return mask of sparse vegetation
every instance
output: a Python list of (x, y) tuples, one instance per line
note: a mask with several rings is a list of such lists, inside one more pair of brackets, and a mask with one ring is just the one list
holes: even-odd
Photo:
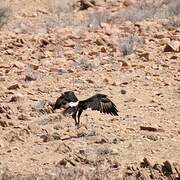
[(97, 26), (101, 27), (102, 23), (106, 23), (110, 18), (110, 14), (108, 10), (104, 11), (106, 10), (100, 11), (96, 11), (96, 10), (90, 13), (88, 13), (87, 18), (85, 20), (84, 25), (87, 25), (89, 27), (99, 27)]
[[(0, 86), (0, 180), (73, 180), (150, 179), (179, 179), (180, 160), (179, 104), (180, 91), (179, 84), (179, 54), (180, 50), (179, 37), (179, 29), (174, 28), (180, 26), (180, 0), (139, 0), (127, 1), (103, 0), (94, 1), (88, 0), (91, 4), (81, 8), (82, 4), (72, 7), (72, 3), (83, 2), (74, 0), (33, 0), (29, 1), (23, 0), (0, 0), (0, 4), (5, 1), (11, 3), (10, 7), (13, 13), (8, 15), (9, 9), (0, 8), (0, 23), (2, 28), (0, 32)], [(88, 110), (82, 114), (82, 120), (79, 128), (75, 127), (74, 122), (71, 118), (62, 115), (63, 109), (53, 110), (56, 99), (64, 92), (70, 90), (75, 91), (82, 100), (96, 93), (104, 93), (115, 102), (120, 113), (116, 118), (94, 111)], [(104, 112), (109, 108), (111, 103), (104, 107)], [(99, 108), (99, 104), (94, 106), (94, 110)], [(65, 108), (70, 106), (66, 103)], [(141, 162), (144, 157), (148, 158)], [(71, 1), (71, 5), (66, 3)]]
[(165, 27), (169, 28), (173, 27), (178, 28), (180, 27), (180, 18), (170, 17), (170, 18), (163, 20), (161, 20), (161, 22)]
[[(82, 180), (80, 179), (87, 180), (109, 180), (119, 178), (126, 180), (127, 179), (134, 178), (139, 179), (138, 177), (142, 177), (140, 179), (144, 179), (153, 177), (153, 179), (169, 179), (178, 180), (180, 177), (178, 169), (178, 164), (169, 162), (170, 161), (166, 161), (162, 164), (151, 164), (150, 160), (145, 157), (142, 162), (140, 162), (138, 166), (138, 164), (134, 164), (124, 167), (122, 167), (118, 164), (116, 162), (114, 163), (107, 159), (101, 159), (97, 160), (97, 166), (88, 171), (82, 168), (78, 167), (72, 167), (64, 168), (63, 166), (57, 167), (55, 171), (51, 173), (46, 172), (44, 175), (37, 174), (21, 175), (22, 174), (15, 175), (11, 175), (11, 174), (7, 169), (5, 170), (1, 170), (0, 175), (1, 180), (45, 180), (43, 179), (50, 180)], [(121, 172), (124, 171), (123, 173)]]
[(133, 22), (142, 21), (149, 18), (153, 18), (154, 17), (156, 12), (156, 8), (154, 7), (150, 7), (144, 6), (140, 5), (142, 6), (130, 7), (128, 9), (121, 12), (119, 14), (117, 18), (120, 19), (121, 23), (123, 21), (128, 21), (126, 20)]
[(163, 0), (165, 1), (154, 3), (148, 3), (145, 1), (141, 1), (136, 5), (130, 6), (126, 9), (122, 10), (114, 15), (112, 17), (108, 10), (102, 10), (100, 11), (95, 9), (87, 14), (83, 21), (79, 20), (75, 13), (72, 13), (74, 4), (72, 4), (70, 9), (66, 8), (65, 7), (65, 3), (55, 3), (53, 9), (54, 14), (58, 17), (57, 21), (59, 26), (78, 26), (76, 25), (94, 27), (101, 26), (101, 23), (108, 22), (110, 21), (116, 23), (121, 23), (125, 21), (129, 21), (133, 22), (142, 21), (148, 19), (162, 19), (180, 15), (180, 1), (172, 0)]
[(179, 16), (180, 14), (180, 1), (176, 0), (169, 0), (167, 4), (168, 16)]
[(8, 21), (9, 16), (10, 12), (10, 9), (7, 7), (1, 7), (0, 10), (0, 30)]
[(155, 3), (149, 4), (143, 1), (139, 3), (136, 5), (131, 6), (126, 9), (116, 13), (111, 19), (112, 22), (117, 23), (121, 23), (125, 21), (129, 21), (134, 22), (141, 21), (149, 19), (161, 19), (168, 18), (174, 16), (179, 16), (180, 14), (180, 1), (172, 0), (168, 1), (163, 1), (159, 3)]
[(80, 180), (78, 179), (90, 180), (99, 179), (97, 180), (104, 179), (109, 179), (110, 175), (111, 172), (106, 170), (104, 167), (104, 170), (100, 170), (99, 168), (89, 171), (88, 172), (80, 168), (68, 168), (58, 167), (60, 168), (56, 168), (56, 172), (54, 173), (47, 173), (43, 175), (36, 174), (24, 175), (19, 175), (21, 174), (15, 175), (11, 175), (9, 171), (2, 171), (0, 175), (1, 180), (45, 180), (43, 179), (50, 180)]
[(84, 70), (90, 70), (91, 71), (96, 68), (94, 64), (92, 62), (88, 62), (88, 61), (84, 59), (80, 59), (79, 61), (75, 62), (75, 66), (80, 68)]
[(136, 35), (131, 35), (127, 37), (122, 40), (120, 40), (120, 47), (119, 47), (121, 52), (122, 52), (124, 56), (132, 54), (136, 49), (136, 47), (141, 46), (143, 42), (142, 38), (141, 38)]

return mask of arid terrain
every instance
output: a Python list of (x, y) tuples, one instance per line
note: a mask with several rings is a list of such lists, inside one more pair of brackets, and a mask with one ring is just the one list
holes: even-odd
[[(66, 180), (100, 180), (169, 179), (180, 180), (180, 1), (176, 0), (145, 1), (131, 0), (82, 0), (78, 1), (68, 0), (63, 1), (53, 0), (0, 0), (0, 145), (0, 179), (47, 180), (61, 179)], [(87, 110), (82, 114), (80, 128), (75, 127), (73, 118), (62, 116), (61, 110), (52, 111), (52, 105), (61, 94), (68, 90), (73, 90), (79, 99), (85, 99), (97, 93), (107, 94), (110, 99), (116, 104), (119, 111), (119, 116), (115, 117), (95, 111)]]

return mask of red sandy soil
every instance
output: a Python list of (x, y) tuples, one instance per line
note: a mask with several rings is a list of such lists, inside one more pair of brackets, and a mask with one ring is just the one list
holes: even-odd
[[(2, 26), (0, 33), (0, 128), (0, 179), (39, 179), (148, 179), (180, 179), (180, 49), (180, 27), (168, 27), (164, 25), (157, 19), (147, 19), (134, 22), (127, 20), (122, 20), (122, 15), (118, 16), (119, 11), (126, 10), (137, 5), (137, 1), (106, 1), (100, 0), (95, 3), (91, 1), (86, 1), (87, 9), (79, 11), (80, 4), (65, 4), (50, 0), (38, 1), (32, 0), (26, 1), (14, 0), (4, 5), (9, 7), (7, 23)], [(115, 117), (88, 110), (81, 116), (81, 125), (79, 129), (75, 127), (72, 117), (64, 117), (59, 110), (53, 112), (50, 105), (55, 102), (62, 92), (72, 89), (79, 99), (84, 99), (96, 93), (105, 93), (118, 106), (119, 116)], [(129, 51), (132, 41), (134, 41), (132, 53), (123, 56), (123, 43)], [(164, 8), (170, 4), (165, 3)], [(129, 36), (130, 42), (126, 42)]]

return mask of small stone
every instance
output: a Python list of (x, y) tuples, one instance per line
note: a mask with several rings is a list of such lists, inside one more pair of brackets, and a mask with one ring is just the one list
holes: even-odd
[(144, 126), (140, 126), (141, 131), (142, 130), (145, 130), (155, 132), (165, 132), (165, 130), (161, 128), (152, 127), (150, 126), (146, 127)]
[(23, 95), (19, 93), (11, 97), (10, 102), (15, 102), (19, 101), (23, 99)]
[(6, 107), (2, 106), (0, 106), (0, 113), (5, 113), (7, 111)]
[(142, 164), (141, 162), (141, 167), (146, 168), (144, 167), (149, 167), (153, 168), (155, 164), (155, 163), (152, 159), (145, 157), (143, 160)]
[(103, 138), (101, 138), (97, 140), (94, 142), (98, 144), (103, 144), (108, 142), (107, 139)]
[(43, 111), (45, 108), (47, 101), (45, 100), (38, 100), (33, 107), (33, 109), (35, 109), (37, 111)]
[(157, 141), (158, 140), (158, 136), (156, 135), (150, 134), (152, 135), (147, 135), (146, 138), (153, 141)]
[(114, 162), (112, 162), (110, 166), (110, 168), (116, 169), (119, 168), (120, 164), (116, 161)]
[(13, 65), (13, 67), (15, 67), (19, 69), (23, 69), (25, 65), (23, 65), (25, 64), (19, 61), (15, 61)]
[(106, 53), (107, 51), (105, 47), (101, 47), (101, 51), (102, 53)]
[(126, 0), (123, 2), (124, 6), (128, 6), (127, 7), (134, 4), (135, 2), (132, 0)]
[(46, 39), (40, 39), (39, 42), (41, 47), (44, 47), (48, 45), (49, 43), (50, 42)]
[(32, 68), (34, 70), (38, 70), (39, 69), (39, 65), (35, 64), (31, 64), (33, 63), (29, 64), (28, 64), (30, 68)]
[(67, 50), (64, 52), (64, 56), (68, 57), (66, 58), (74, 59), (75, 58), (75, 54), (74, 50)]
[(102, 81), (107, 84), (109, 83), (109, 80), (106, 78)]
[(139, 53), (139, 57), (143, 58), (145, 60), (150, 60), (151, 58), (151, 56), (149, 52), (144, 52), (140, 54)]
[(53, 128), (56, 130), (60, 130), (62, 126), (58, 124), (59, 125), (55, 125)]
[(113, 148), (111, 154), (114, 155), (118, 155), (119, 153), (118, 149)]
[(34, 73), (30, 74), (27, 74), (25, 77), (25, 81), (33, 81), (37, 80), (37, 78), (36, 74), (32, 74)]
[(14, 53), (15, 52), (11, 49), (7, 49), (6, 52), (8, 55), (13, 55)]
[(28, 121), (30, 119), (24, 114), (20, 114), (18, 117), (18, 119), (24, 121)]
[(163, 33), (157, 33), (159, 34), (155, 34), (154, 37), (158, 39), (162, 39), (166, 37)]
[(164, 52), (180, 52), (180, 42), (178, 41), (172, 41), (169, 43), (167, 43), (164, 49)]
[(70, 73), (74, 73), (74, 70), (69, 68), (67, 71)]
[(85, 154), (85, 150), (81, 149), (80, 151), (79, 149), (79, 153), (83, 155)]
[(35, 134), (39, 134), (42, 130), (38, 125), (34, 124), (29, 124), (28, 127), (28, 131), (29, 129), (31, 133)]
[(20, 88), (19, 84), (15, 84), (10, 86), (9, 85), (8, 90), (12, 90), (19, 89)]
[(94, 84), (94, 81), (90, 79), (87, 79), (86, 81), (91, 84)]
[(52, 72), (58, 72), (59, 71), (59, 67), (50, 67), (49, 71)]
[(65, 159), (63, 159), (56, 164), (57, 167), (62, 166), (66, 166), (67, 164), (67, 160)]
[(153, 168), (156, 170), (159, 170), (157, 171), (162, 172), (163, 166), (160, 164), (156, 163)]
[[(137, 179), (133, 176), (131, 176), (133, 173), (133, 171), (128, 169), (129, 170), (126, 170), (125, 174), (128, 175), (128, 180), (135, 180)], [(133, 178), (130, 178), (131, 177)]]
[(17, 96), (12, 96), (9, 102), (17, 102), (18, 100)]
[(156, 132), (159, 130), (155, 127), (147, 126), (140, 126), (140, 130), (143, 130)]
[(7, 119), (11, 119), (11, 116), (8, 114), (6, 114)]
[(164, 166), (167, 170), (169, 173), (174, 174), (176, 173), (176, 171), (174, 167), (173, 163), (168, 160), (164, 162)]
[(118, 144), (118, 139), (116, 138), (114, 138), (112, 142), (114, 144)]
[(42, 141), (44, 142), (48, 142), (52, 140), (50, 136), (46, 134), (42, 135), (39, 137), (44, 140)]
[(98, 54), (98, 50), (96, 49), (97, 50), (93, 50), (88, 53), (89, 56), (94, 56)]
[(1, 76), (0, 79), (1, 82), (6, 80), (5, 76)]
[(36, 67), (31, 64), (29, 64), (26, 66), (25, 75), (25, 81), (33, 81), (37, 80), (40, 76), (40, 73), (33, 69), (36, 68)]
[(124, 81), (126, 82), (122, 82), (121, 85), (128, 85), (130, 83), (128, 82)]
[(56, 140), (60, 140), (61, 138), (59, 134), (60, 133), (54, 132), (52, 135), (53, 139)]
[(65, 45), (63, 46), (67, 47), (71, 47), (74, 48), (75, 46), (75, 42), (73, 40), (69, 39), (65, 41)]
[(21, 139), (18, 133), (12, 130), (10, 131), (4, 135), (4, 139), (8, 142), (10, 143), (14, 142), (21, 141), (21, 142), (25, 140)]
[(90, 7), (94, 7), (95, 3), (95, 1), (93, 0), (80, 0), (80, 10), (84, 10), (89, 8)]
[(60, 68), (59, 70), (58, 68), (58, 74), (60, 75), (64, 75), (62, 74), (66, 73), (66, 70), (62, 68)]
[(96, 39), (95, 43), (99, 46), (104, 45), (105, 45), (105, 42), (101, 39)]
[(129, 98), (123, 101), (126, 103), (135, 102), (136, 100), (136, 98)]
[(113, 86), (117, 86), (118, 85), (117, 82), (113, 82), (112, 85)]
[(5, 121), (1, 120), (0, 122), (0, 126), (3, 127), (8, 127), (8, 123)]
[(62, 142), (61, 142), (58, 147), (55, 151), (56, 152), (62, 154), (67, 153), (72, 151), (72, 150), (69, 146)]
[(121, 94), (126, 94), (126, 90), (122, 89), (121, 90)]
[(127, 61), (121, 60), (117, 61), (120, 62), (122, 67), (126, 68), (127, 67), (130, 65), (126, 62)]

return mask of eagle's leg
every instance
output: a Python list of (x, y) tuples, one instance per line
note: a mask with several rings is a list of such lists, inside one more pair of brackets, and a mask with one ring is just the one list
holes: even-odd
[(75, 121), (75, 126), (79, 125), (78, 124), (76, 117), (77, 111), (75, 111), (72, 115), (72, 116)]
[(80, 123), (80, 117), (83, 111), (83, 109), (80, 109), (78, 112), (78, 126)]

